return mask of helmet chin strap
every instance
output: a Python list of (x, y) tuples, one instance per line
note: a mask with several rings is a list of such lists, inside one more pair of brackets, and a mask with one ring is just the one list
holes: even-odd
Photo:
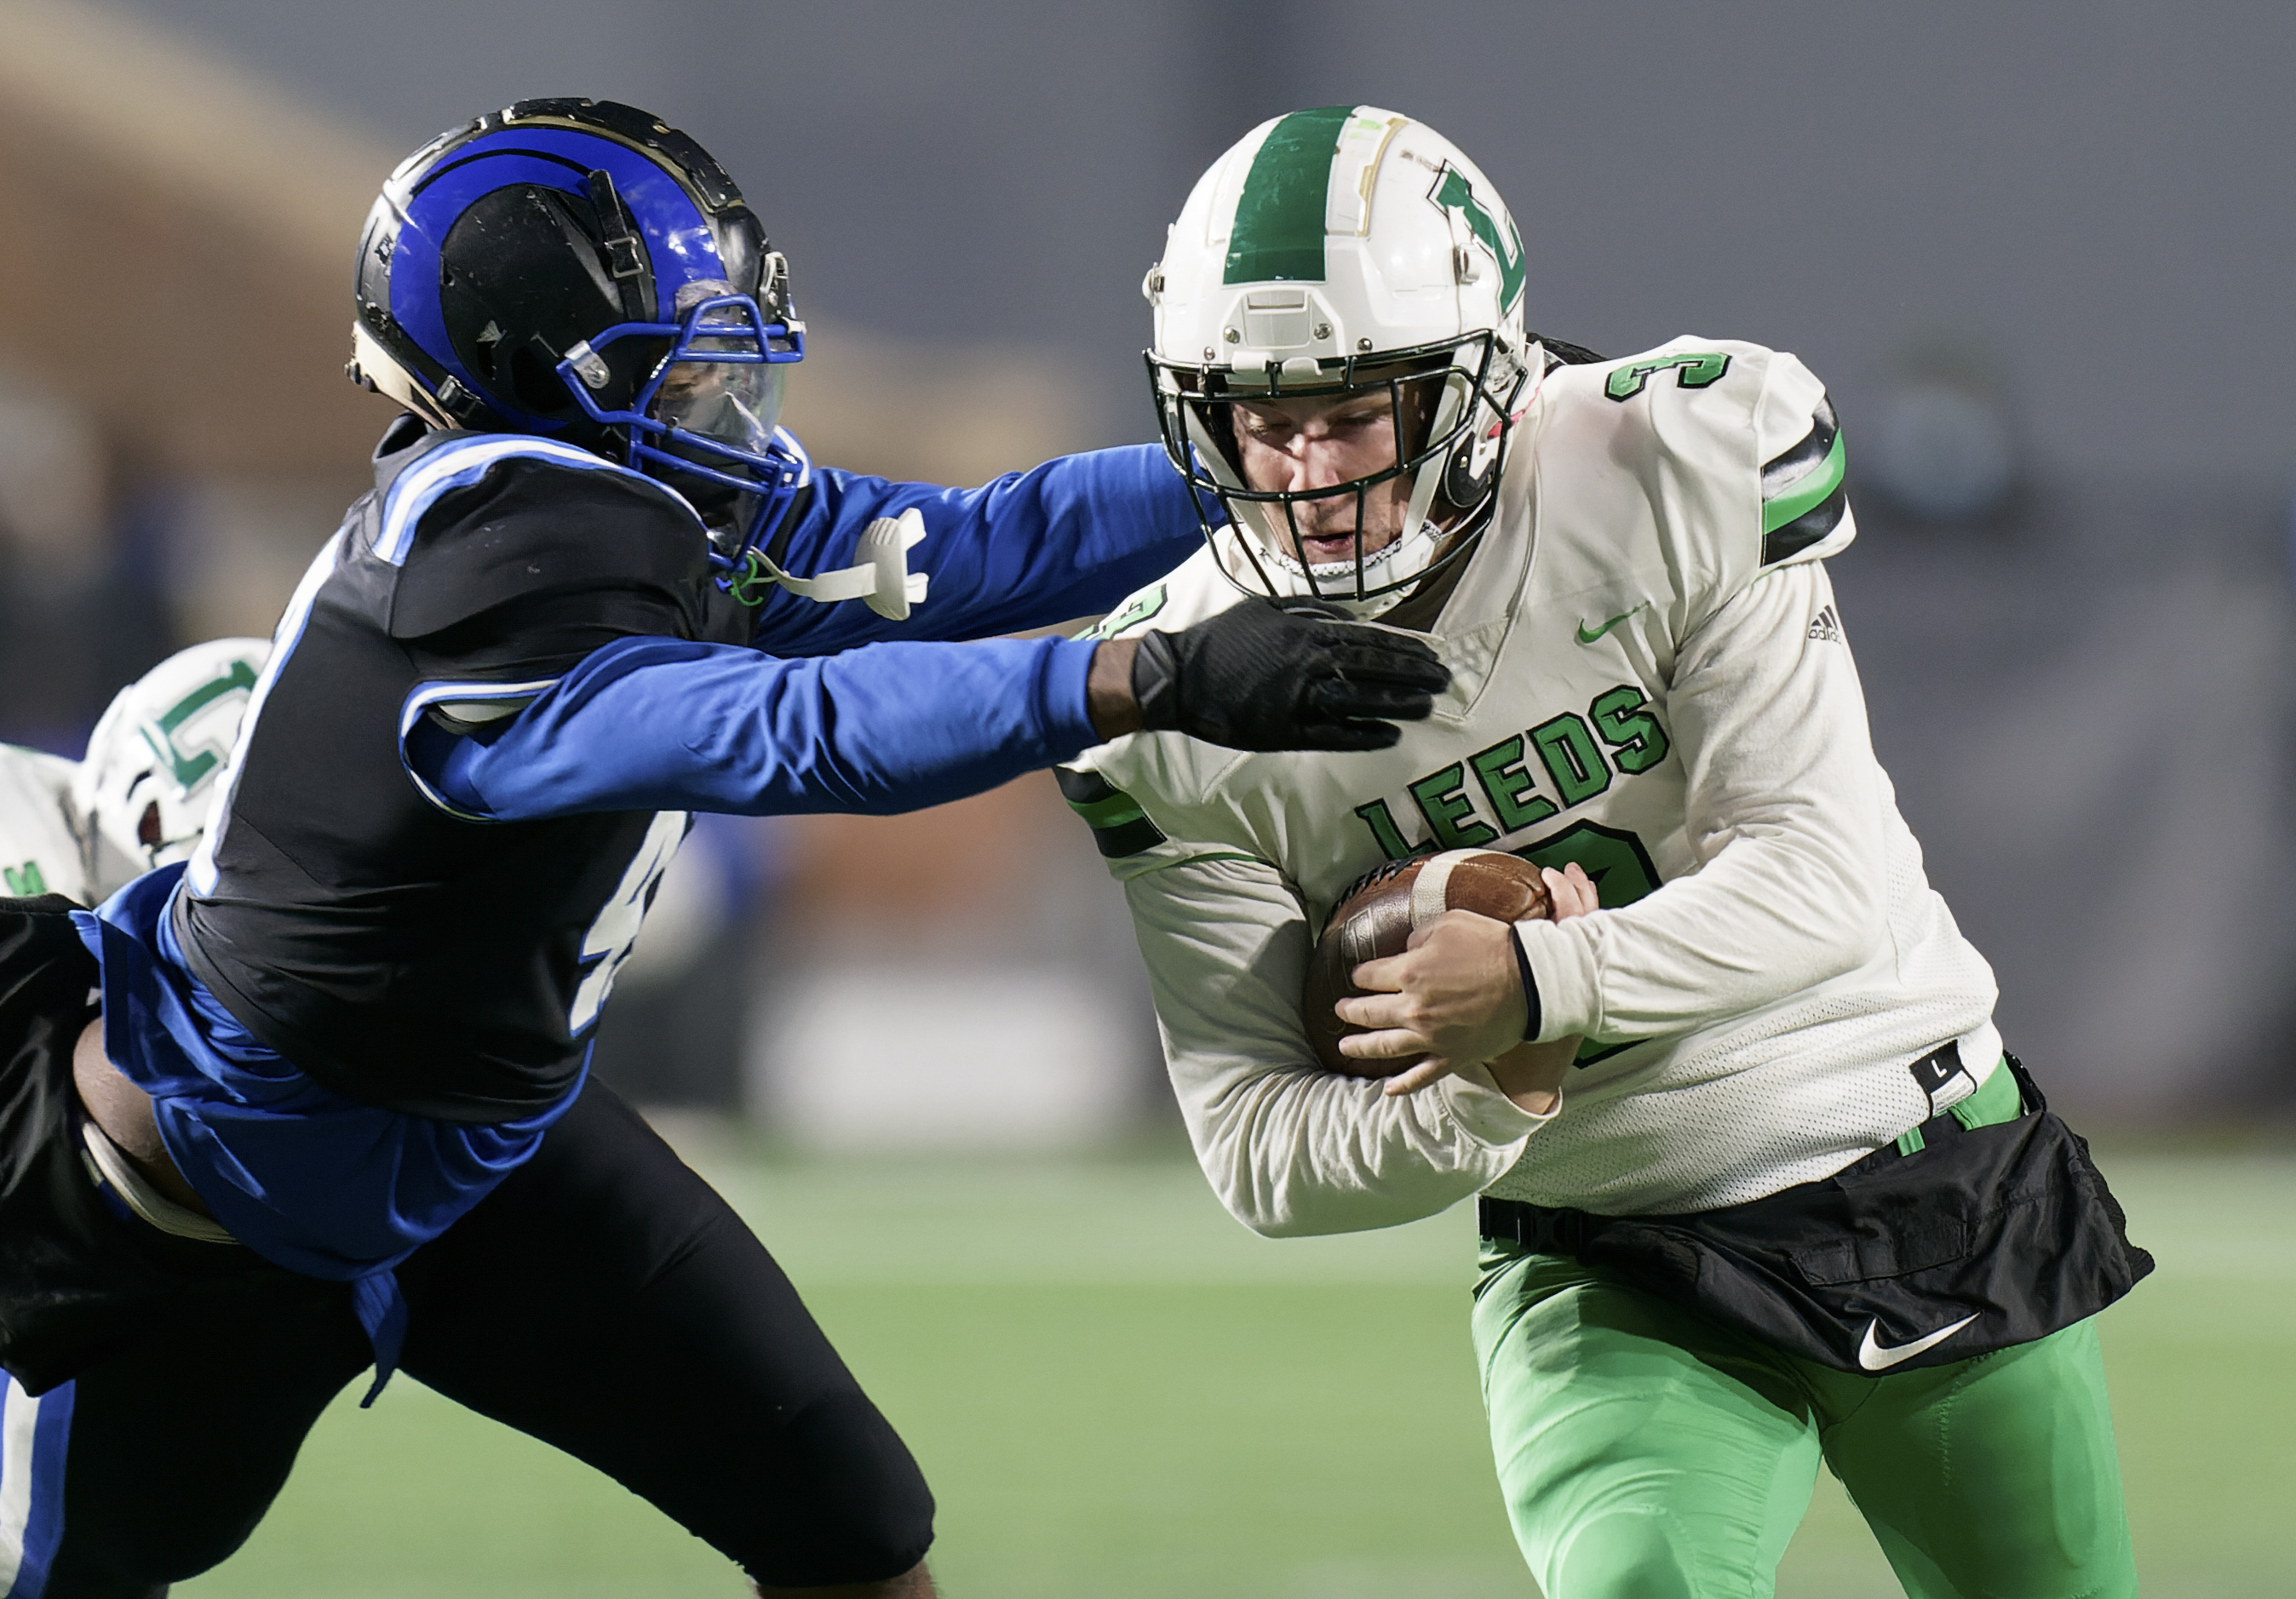
[(404, 368), (399, 361), (373, 339), (362, 323), (353, 324), (353, 357), (344, 370), (351, 381), (371, 392), (383, 395), (433, 428), (452, 429), (460, 426)]
[[(1359, 599), (1353, 596), (1358, 569), (1354, 561), (1304, 565), (1292, 554), (1268, 548), (1265, 541), (1258, 541), (1254, 554), (1271, 583), (1280, 581), (1284, 592), (1275, 597), (1311, 599), (1363, 620), (1374, 619), (1403, 602), (1414, 589), (1411, 580), (1431, 566), (1447, 536), (1431, 521), (1423, 519), (1414, 532), (1399, 537), (1363, 559), (1361, 570), (1365, 586), (1396, 584), (1390, 591)], [(1221, 568), (1235, 581), (1239, 564), (1249, 576), (1251, 563), (1240, 554), (1221, 554)], [(1227, 531), (1236, 537), (1251, 537), (1232, 525)]]

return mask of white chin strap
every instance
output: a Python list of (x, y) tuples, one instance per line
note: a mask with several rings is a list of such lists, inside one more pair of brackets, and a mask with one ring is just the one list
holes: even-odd
[[(1259, 589), (1262, 578), (1277, 587), (1277, 598), (1313, 598), (1361, 619), (1371, 619), (1393, 608), (1409, 595), (1408, 586), (1361, 600), (1351, 596), (1357, 583), (1357, 564), (1353, 560), (1304, 565), (1292, 554), (1270, 549), (1265, 541), (1255, 539), (1248, 555), (1241, 547), (1219, 550), (1219, 560), (1231, 578), (1250, 588)], [(1441, 545), (1443, 535), (1432, 521), (1422, 521), (1414, 532), (1397, 539), (1362, 561), (1362, 579), (1365, 587), (1407, 584), (1428, 568)], [(1233, 540), (1250, 536), (1232, 525), (1221, 531)], [(1257, 556), (1260, 570), (1254, 571), (1251, 557)]]
[(890, 620), (903, 620), (928, 597), (929, 574), (907, 572), (906, 553), (924, 538), (927, 533), (920, 511), (911, 507), (896, 518), (879, 518), (869, 524), (856, 545), (857, 564), (804, 578), (784, 572), (758, 552), (758, 562), (773, 583), (802, 598), (824, 604), (859, 599), (873, 612)]

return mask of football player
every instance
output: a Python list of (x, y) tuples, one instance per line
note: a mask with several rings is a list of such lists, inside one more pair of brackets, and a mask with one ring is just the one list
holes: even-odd
[(0, 1592), (58, 1599), (154, 1595), (227, 1555), (259, 1519), (319, 1409), (370, 1363), (377, 1390), (394, 1368), (607, 1471), (746, 1568), (764, 1591), (923, 1595), (932, 1503), (914, 1464), (748, 1229), (584, 1068), (596, 1020), (691, 811), (899, 810), (977, 791), (1132, 728), (1174, 726), (1246, 747), (1376, 747), (1446, 680), (1426, 645), (1263, 604), (1144, 646), (1061, 640), (953, 644), (1101, 609), (1193, 543), (1194, 513), (1152, 447), (1062, 460), (967, 493), (814, 468), (776, 416), (784, 373), (804, 353), (784, 264), (726, 173), (685, 135), (628, 106), (561, 99), (523, 102), (441, 135), (401, 165), (373, 209), (357, 258), (354, 374), (406, 408), (377, 449), (375, 482), (309, 567), (253, 684), (214, 825), (191, 859), (140, 876), (93, 914), (37, 899), (0, 908), (0, 1359), (10, 1377), (0, 1430)]
[(84, 816), (71, 803), (71, 791), (79, 764), (63, 757), (17, 745), (0, 745), (0, 879), (11, 898), (61, 893), (82, 903), (94, 903), (88, 889), (91, 839)]
[(0, 868), (7, 898), (29, 898), (56, 894), (92, 906), (144, 871), (187, 857), (200, 839), (218, 787), (217, 780), (269, 645), (266, 639), (226, 638), (195, 645), (169, 657), (117, 694), (90, 735), (84, 758), (78, 762), (22, 747), (0, 744)]
[(236, 637), (196, 644), (168, 658), (116, 695), (94, 729), (70, 786), (70, 805), (81, 820), (86, 864), (83, 888), (57, 890), (94, 906), (143, 873), (188, 859), (201, 840), (220, 793), (226, 763), (271, 646), (268, 639)]
[[(1870, 744), (1859, 685), (1823, 562), (1850, 543), (1841, 437), (1822, 384), (1791, 354), (1696, 336), (1611, 360), (1526, 329), (1524, 245), (1502, 199), (1466, 155), (1424, 124), (1370, 106), (1300, 111), (1257, 127), (1201, 178), (1145, 283), (1156, 328), (1148, 366), (1169, 454), (1204, 509), (1206, 547), (1111, 615), (1111, 635), (1191, 626), (1260, 595), (1309, 596), (1431, 638), (1454, 675), (1433, 715), (1382, 751), (1337, 755), (1241, 753), (1159, 730), (1100, 746), (1061, 773), (1126, 892), (1152, 982), (1172, 1078), (1204, 1172), (1235, 1217), (1274, 1236), (1388, 1226), (1478, 1195), (1483, 1255), (1472, 1323), (1497, 1470), (1519, 1545), (1550, 1599), (1767, 1592), (1824, 1459), (1848, 1486), (1911, 1595), (2120, 1595), (2136, 1591), (2094, 1316), (2149, 1268), (2095, 1170), (1995, 1030), (1993, 975), (1933, 891)], [(1300, 1014), (1304, 969), (1328, 911), (1382, 862), (1507, 849), (1541, 865), (1562, 917), (1513, 925), (1456, 910), (1431, 917), (1405, 952), (1358, 966), (1345, 1074), (1318, 1066)]]

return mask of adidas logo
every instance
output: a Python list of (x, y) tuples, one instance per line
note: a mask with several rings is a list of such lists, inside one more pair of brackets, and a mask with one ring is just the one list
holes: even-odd
[(1824, 642), (1841, 642), (1842, 630), (1833, 606), (1828, 604), (1821, 610), (1809, 625), (1808, 634), (1808, 639)]

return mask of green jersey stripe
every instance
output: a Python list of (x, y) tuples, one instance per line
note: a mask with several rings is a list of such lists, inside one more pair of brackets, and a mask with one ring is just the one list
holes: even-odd
[(1129, 796), (1113, 787), (1096, 773), (1057, 767), (1054, 776), (1065, 801), (1092, 827), (1095, 846), (1104, 858), (1120, 858), (1144, 852), (1166, 841), (1164, 835)]
[(1760, 542), (1759, 563), (1764, 569), (1786, 560), (1834, 535), (1847, 513), (1846, 484), (1840, 481), (1826, 498), (1798, 518), (1764, 535)]
[(1775, 498), (1765, 499), (1763, 510), (1763, 532), (1767, 535), (1795, 521), (1826, 500), (1842, 483), (1846, 469), (1846, 453), (1842, 437), (1837, 430), (1825, 457), (1807, 475)]
[(1105, 800), (1086, 803), (1070, 801), (1071, 808), (1092, 827), (1098, 828), (1117, 827), (1139, 819), (1144, 814), (1140, 807), (1128, 796), (1119, 792)]
[(1331, 169), (1340, 135), (1356, 110), (1352, 105), (1319, 107), (1286, 115), (1272, 128), (1252, 160), (1234, 217), (1223, 283), (1229, 284), (1271, 280), (1318, 281), (1324, 279), (1324, 226)]

